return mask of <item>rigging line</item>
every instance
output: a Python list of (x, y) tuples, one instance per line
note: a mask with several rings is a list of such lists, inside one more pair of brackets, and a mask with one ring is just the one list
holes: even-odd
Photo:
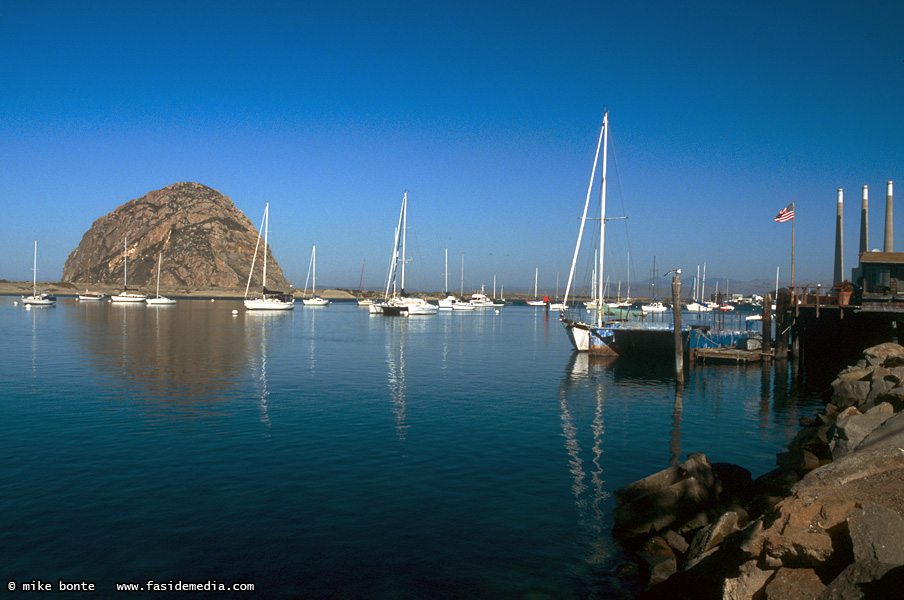
[[(616, 152), (614, 136), (610, 135), (610, 139), (612, 148), (612, 156), (616, 174), (616, 179), (619, 197), (622, 208), (622, 214), (625, 215), (626, 222), (628, 218), (624, 200), (624, 196), (621, 183), (619, 165)], [(625, 224), (625, 231), (626, 243), (628, 247), (628, 252), (631, 253), (631, 247), (627, 223)], [(630, 263), (627, 267), (629, 278), (631, 274), (630, 271), (631, 266)]]

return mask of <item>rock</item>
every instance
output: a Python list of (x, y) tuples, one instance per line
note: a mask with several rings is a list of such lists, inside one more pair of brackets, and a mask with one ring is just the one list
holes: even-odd
[(862, 508), (856, 509), (847, 517), (847, 521), (853, 548), (854, 556), (856, 560), (874, 559), (880, 562), (898, 565), (904, 565), (904, 520), (894, 510), (872, 503), (867, 503)]
[(832, 463), (810, 472), (791, 488), (792, 493), (808, 488), (838, 486), (854, 480), (890, 470), (904, 468), (904, 449), (895, 447), (888, 447), (878, 446), (874, 448), (862, 449), (844, 456)]
[(705, 455), (695, 452), (689, 456), (687, 461), (659, 472), (615, 491), (616, 507), (613, 511), (615, 524), (613, 533), (622, 540), (628, 541), (669, 528), (675, 528), (686, 521), (696, 518), (715, 504), (721, 491), (711, 465)]
[(730, 534), (740, 530), (738, 513), (734, 511), (729, 511), (720, 516), (716, 521), (700, 530), (691, 542), (687, 555), (687, 562), (691, 563), (717, 546)]
[[(900, 587), (901, 571), (896, 566), (873, 559), (854, 562), (847, 567), (816, 597), (816, 600), (843, 600), (890, 599), (900, 597)], [(897, 576), (899, 582), (897, 586), (887, 590), (895, 595), (886, 595), (881, 593), (876, 593), (882, 585), (883, 579), (887, 585), (886, 575)], [(874, 591), (866, 591), (872, 587)]]
[(869, 393), (871, 385), (870, 381), (857, 380), (853, 381), (844, 380), (834, 387), (834, 391), (831, 400), (835, 405), (841, 407), (856, 406), (865, 401)]
[(649, 576), (648, 586), (652, 586), (664, 581), (676, 573), (677, 569), (677, 560), (675, 555), (666, 540), (658, 536), (654, 536), (645, 542), (642, 548), (638, 553), (648, 567), (650, 575)]
[(892, 449), (901, 449), (904, 445), (904, 412), (899, 412), (893, 415), (889, 415), (885, 413), (877, 413), (873, 418), (877, 419), (882, 419), (882, 423), (866, 435), (856, 447), (858, 451), (887, 448)]
[[(66, 260), (61, 281), (84, 284), (90, 268), (90, 284), (122, 285), (124, 278), (123, 239), (128, 241), (128, 279), (131, 286), (151, 285), (155, 281), (159, 253), (164, 252), (160, 280), (162, 287), (216, 287), (245, 288), (258, 239), (258, 231), (249, 218), (234, 206), (230, 198), (202, 184), (184, 182), (171, 185), (128, 202), (96, 220)], [(268, 288), (288, 290), (290, 285), (272, 253), (268, 257), (267, 272)], [(256, 265), (252, 286), (261, 286), (260, 273)], [(261, 262), (262, 256), (260, 252), (256, 259)]]
[(811, 600), (820, 594), (826, 587), (812, 569), (792, 569), (783, 567), (779, 569), (765, 587), (765, 600)]
[(722, 596), (723, 600), (749, 600), (757, 595), (763, 588), (774, 574), (774, 571), (761, 569), (757, 566), (756, 561), (750, 561), (741, 566), (740, 571), (740, 575), (736, 578), (726, 579), (723, 584), (723, 592)]
[(752, 497), (753, 489), (752, 475), (749, 470), (740, 466), (729, 463), (718, 463), (712, 463), (712, 468), (718, 479), (721, 485), (720, 501), (724, 504), (737, 503), (744, 504)]
[(829, 447), (835, 460), (850, 452), (855, 448), (873, 431), (892, 416), (891, 412), (871, 410), (868, 414), (861, 414), (855, 409), (844, 410), (835, 424), (829, 431)]
[(672, 549), (682, 555), (686, 553), (689, 548), (689, 544), (685, 539), (685, 538), (674, 531), (670, 530), (664, 532), (663, 537)]
[(777, 454), (776, 462), (779, 467), (789, 468), (802, 473), (808, 472), (821, 466), (821, 461), (816, 455), (807, 450), (794, 449), (787, 452)]
[(864, 357), (868, 362), (872, 358), (877, 358), (884, 362), (890, 358), (897, 358), (904, 359), (904, 346), (891, 342), (887, 342), (868, 348), (862, 352)]

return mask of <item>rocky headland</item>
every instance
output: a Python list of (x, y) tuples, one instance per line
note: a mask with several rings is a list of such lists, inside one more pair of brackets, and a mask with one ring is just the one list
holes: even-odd
[(624, 546), (635, 553), (644, 589), (640, 599), (801, 600), (904, 598), (904, 360), (904, 347), (889, 342), (865, 350), (860, 362), (841, 371), (832, 384), (832, 396), (818, 416), (800, 419), (802, 428), (785, 452), (777, 455), (778, 468), (754, 480), (749, 471), (737, 465), (710, 462), (704, 454), (691, 454), (686, 461), (615, 491), (614, 534)]
[[(258, 231), (246, 215), (236, 208), (230, 198), (200, 183), (183, 182), (174, 184), (123, 204), (95, 221), (65, 262), (61, 282), (93, 288), (123, 285), (126, 263), (124, 255), (128, 254), (128, 283), (130, 287), (147, 287), (156, 283), (158, 256), (163, 255), (160, 278), (161, 286), (168, 289), (245, 288), (259, 236)], [(290, 284), (271, 252), (268, 256), (267, 273), (268, 287), (289, 290)], [(261, 284), (261, 269), (256, 266), (251, 285), (258, 289)], [(263, 240), (256, 260), (262, 261)]]

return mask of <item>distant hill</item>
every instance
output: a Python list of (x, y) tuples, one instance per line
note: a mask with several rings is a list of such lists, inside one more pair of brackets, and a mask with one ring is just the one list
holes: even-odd
[[(132, 200), (96, 220), (66, 260), (61, 281), (82, 285), (97, 283), (122, 286), (124, 276), (124, 241), (127, 240), (127, 270), (129, 287), (149, 286), (156, 282), (158, 254), (162, 253), (161, 285), (165, 287), (242, 287), (246, 285), (259, 233), (250, 220), (236, 208), (230, 198), (200, 183), (181, 182), (148, 193), (144, 197)], [(267, 265), (268, 288), (288, 289), (290, 285), (274, 257), (270, 253)], [(260, 288), (263, 241), (261, 242), (251, 286)]]

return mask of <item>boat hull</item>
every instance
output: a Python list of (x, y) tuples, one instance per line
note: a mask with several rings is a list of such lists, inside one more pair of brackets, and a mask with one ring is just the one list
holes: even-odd
[(56, 297), (46, 294), (37, 295), (22, 297), (23, 305), (43, 307), (54, 306), (56, 302)]
[(331, 302), (328, 300), (323, 298), (317, 297), (318, 298), (304, 299), (302, 301), (304, 306), (328, 306)]
[(147, 296), (143, 294), (131, 293), (124, 293), (119, 295), (111, 296), (110, 298), (112, 302), (117, 303), (145, 303)]
[(170, 305), (176, 305), (176, 300), (164, 297), (156, 297), (154, 298), (147, 298), (145, 302), (149, 305), (155, 305), (159, 306)]
[(247, 310), (272, 311), (282, 311), (293, 310), (295, 305), (294, 300), (290, 301), (273, 298), (253, 298), (244, 300), (244, 305)]

